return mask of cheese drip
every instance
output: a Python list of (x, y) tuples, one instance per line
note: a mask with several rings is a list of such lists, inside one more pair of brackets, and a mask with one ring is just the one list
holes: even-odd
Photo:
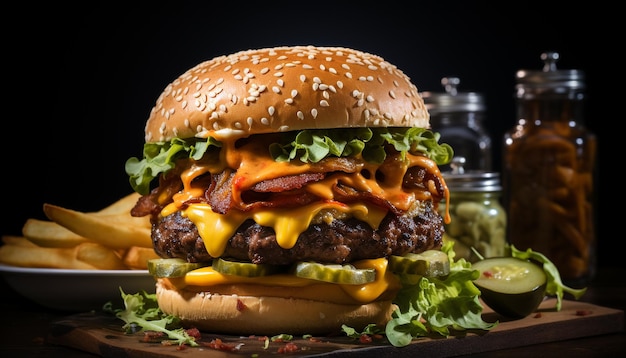
[(368, 223), (372, 228), (377, 228), (386, 214), (386, 210), (362, 204), (344, 204), (336, 202), (319, 202), (297, 208), (285, 208), (266, 210), (261, 210), (254, 212), (243, 212), (231, 210), (227, 216), (213, 212), (209, 204), (193, 204), (181, 213), (190, 219), (196, 226), (209, 254), (214, 257), (220, 257), (224, 251), (229, 240), (240, 225), (248, 219), (252, 219), (260, 225), (274, 228), (277, 242), (282, 248), (291, 249), (295, 244), (299, 235), (309, 227), (312, 220), (322, 209), (330, 209), (339, 211), (353, 216)]

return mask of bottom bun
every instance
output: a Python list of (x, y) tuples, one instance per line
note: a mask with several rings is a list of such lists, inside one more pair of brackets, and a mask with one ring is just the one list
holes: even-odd
[(285, 298), (279, 297), (231, 295), (192, 291), (174, 287), (157, 280), (156, 293), (159, 306), (163, 312), (180, 318), (186, 327), (194, 327), (208, 332), (241, 335), (265, 335), (290, 334), (295, 335), (304, 334), (325, 335), (340, 332), (343, 324), (359, 330), (372, 323), (383, 326), (391, 319), (391, 313), (397, 307), (388, 300), (359, 305), (340, 304), (296, 298)]

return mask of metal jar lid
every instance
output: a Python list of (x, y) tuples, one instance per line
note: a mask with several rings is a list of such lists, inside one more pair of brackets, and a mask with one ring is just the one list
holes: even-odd
[(454, 157), (450, 166), (452, 170), (448, 172), (442, 172), (442, 174), (450, 191), (461, 192), (500, 192), (502, 189), (499, 173), (495, 172), (479, 171), (466, 171), (462, 168), (465, 161), (465, 157)]
[(473, 92), (458, 92), (458, 87), (460, 83), (460, 79), (456, 77), (445, 77), (440, 81), (445, 90), (445, 93), (440, 93), (427, 91), (420, 93), (430, 114), (434, 116), (440, 113), (463, 112), (480, 112), (485, 111), (485, 105), (483, 95)]
[(519, 70), (516, 74), (516, 82), (517, 80), (516, 90), (518, 98), (532, 98), (538, 95), (551, 94), (559, 95), (561, 94), (582, 93), (585, 88), (585, 75), (583, 71), (575, 69), (567, 70), (558, 70), (556, 64), (560, 57), (557, 52), (545, 52), (541, 54), (541, 59), (544, 63), (542, 70)]

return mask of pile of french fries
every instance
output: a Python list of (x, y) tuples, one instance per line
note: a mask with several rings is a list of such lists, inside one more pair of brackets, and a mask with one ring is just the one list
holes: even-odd
[(158, 258), (152, 247), (150, 217), (132, 217), (129, 212), (139, 198), (139, 194), (133, 193), (96, 212), (85, 213), (45, 203), (42, 210), (50, 220), (27, 219), (22, 229), (22, 236), (2, 236), (3, 243), (0, 247), (0, 263), (13, 266), (38, 268), (84, 269), (111, 270), (146, 269), (148, 259)]

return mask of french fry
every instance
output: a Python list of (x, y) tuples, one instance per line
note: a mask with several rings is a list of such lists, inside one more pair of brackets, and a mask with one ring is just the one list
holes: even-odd
[(123, 270), (127, 268), (119, 255), (113, 250), (96, 243), (88, 242), (77, 246), (75, 250), (75, 256), (78, 261), (87, 263), (93, 266), (97, 269), (108, 270)]
[(99, 215), (109, 215), (124, 214), (128, 214), (137, 202), (141, 195), (135, 192), (134, 192), (118, 200), (112, 204), (94, 213), (94, 214)]
[(49, 218), (77, 234), (102, 245), (114, 249), (124, 249), (132, 246), (147, 247), (152, 247), (151, 232), (149, 217), (132, 217), (130, 213), (113, 215), (97, 215), (89, 214), (49, 204), (44, 204), (44, 212)]
[(127, 269), (120, 257), (116, 255), (114, 251), (94, 243), (84, 243), (72, 248), (50, 248), (37, 246), (24, 238), (24, 240), (15, 240), (15, 237), (7, 239), (3, 236), (4, 245), (0, 246), (0, 263), (21, 267), (72, 269), (87, 269), (91, 270), (98, 269)]
[(3, 236), (2, 237), (2, 241), (5, 245), (9, 245), (25, 247), (35, 247), (37, 246), (26, 238), (21, 236), (5, 235)]
[(26, 222), (22, 229), (22, 235), (35, 244), (42, 247), (73, 247), (88, 241), (87, 239), (71, 231), (55, 222), (29, 218)]
[(122, 258), (123, 263), (130, 269), (139, 269), (143, 270), (147, 269), (147, 261), (151, 259), (155, 259), (160, 257), (156, 253), (153, 248), (147, 248), (143, 247), (133, 246), (127, 250), (124, 254)]

